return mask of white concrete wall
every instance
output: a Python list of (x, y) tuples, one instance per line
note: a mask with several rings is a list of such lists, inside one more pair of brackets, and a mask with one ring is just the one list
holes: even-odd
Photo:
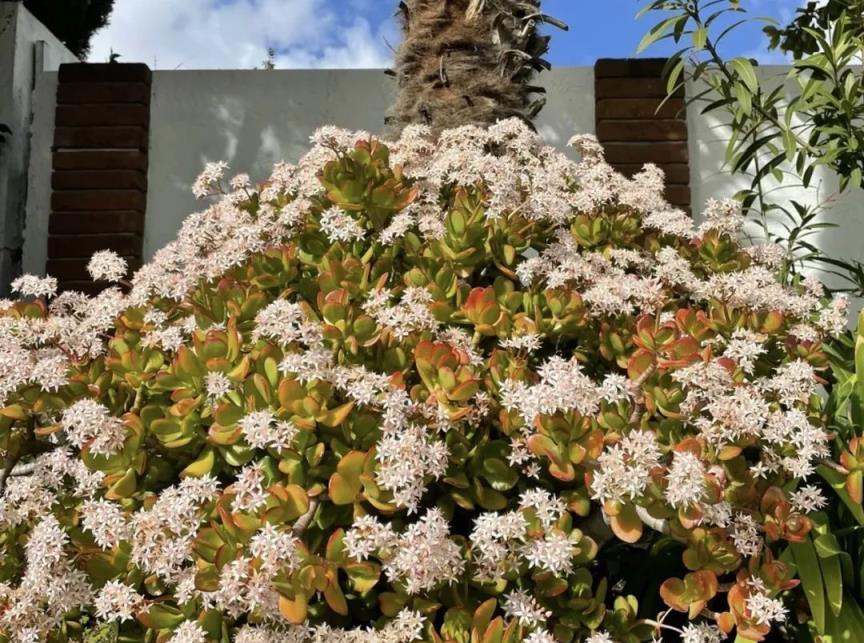
[[(808, 240), (831, 257), (847, 260), (864, 261), (864, 191), (850, 188), (840, 194), (837, 178), (830, 171), (816, 171), (809, 188), (804, 188), (791, 176), (782, 184), (769, 184), (769, 199), (778, 202), (796, 201), (803, 204), (824, 206), (819, 221), (837, 224), (836, 228), (824, 229)], [(732, 196), (738, 191), (750, 187), (750, 177), (741, 175), (732, 178), (725, 163), (725, 151), (728, 140), (728, 129), (723, 125), (727, 116), (720, 111), (704, 116), (700, 114), (705, 103), (693, 103), (688, 108), (688, 117), (692, 202), (695, 215), (699, 219), (701, 207), (708, 198)], [(770, 89), (786, 82), (788, 94), (796, 89), (795, 83), (787, 79), (789, 66), (764, 66), (756, 69), (762, 85)], [(842, 279), (829, 275), (815, 273), (831, 287), (841, 287), (845, 285)], [(702, 87), (688, 87), (688, 95), (695, 95)], [(748, 230), (755, 236), (761, 233), (755, 226), (748, 226)], [(771, 230), (778, 229), (776, 218)], [(864, 305), (864, 300), (857, 300), (858, 306)]]
[(10, 127), (13, 133), (4, 143), (0, 143), (0, 243), (0, 294), (4, 293), (7, 283), (21, 267), (22, 230), (24, 226), (30, 152), (32, 148), (30, 140), (30, 127), (33, 110), (32, 90), (42, 70), (56, 70), (60, 63), (77, 60), (58, 40), (18, 2), (0, 2), (0, 122)]
[[(379, 70), (276, 71), (158, 71), (154, 73), (151, 113), (151, 140), (147, 218), (144, 246), (145, 259), (173, 238), (183, 218), (203, 206), (192, 197), (189, 187), (206, 161), (227, 160), (235, 173), (247, 172), (255, 179), (266, 179), (273, 164), (281, 160), (296, 161), (307, 148), (310, 134), (320, 125), (333, 123), (348, 128), (379, 131), (393, 92), (393, 82)], [(42, 73), (36, 80), (32, 155), (24, 270), (40, 273), (44, 270), (49, 204), (56, 74)], [(547, 105), (538, 119), (538, 129), (548, 142), (562, 147), (573, 133), (594, 131), (594, 85), (592, 67), (556, 69), (541, 76), (547, 88)], [(842, 228), (823, 231), (814, 241), (832, 256), (864, 261), (864, 200), (859, 190), (838, 194), (836, 179), (823, 174), (808, 191), (790, 186), (776, 193), (777, 197), (806, 203), (827, 202), (824, 219), (842, 224)], [(709, 197), (730, 196), (750, 183), (746, 177), (731, 178), (724, 164), (726, 134), (717, 115), (700, 116), (700, 105), (688, 107), (692, 202), (698, 219), (700, 207)], [(787, 68), (765, 67), (758, 70), (765, 81), (782, 82)]]
[(53, 156), (52, 148), (53, 144), (58, 76), (57, 71), (38, 74), (33, 94), (33, 117), (31, 125), (31, 147), (28, 177), (28, 191), (26, 207), (26, 224), (24, 230), (24, 244), (22, 266), (22, 273), (44, 275), (46, 266), (49, 218), (51, 203), (51, 184)]
[[(294, 162), (309, 148), (309, 136), (324, 123), (377, 132), (383, 127), (383, 117), (393, 98), (394, 82), (379, 70), (338, 70), (316, 71), (288, 70), (284, 71), (158, 71), (154, 73), (151, 112), (151, 144), (149, 162), (149, 187), (144, 252), (145, 259), (173, 238), (182, 220), (202, 206), (192, 197), (189, 187), (206, 161), (226, 160), (234, 173), (247, 172), (255, 181), (267, 178), (274, 163), (282, 160)], [(547, 89), (547, 102), (537, 126), (548, 142), (563, 145), (573, 133), (594, 131), (594, 84), (592, 68), (555, 69), (541, 77)]]

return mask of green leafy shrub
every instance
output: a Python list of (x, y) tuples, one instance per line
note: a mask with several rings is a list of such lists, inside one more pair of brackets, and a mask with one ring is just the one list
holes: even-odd
[[(486, 131), (471, 127), (448, 131), (434, 144), (421, 128), (409, 128), (397, 143), (326, 127), (298, 166), (278, 165), (269, 181), (253, 188), (245, 175), (222, 187), (223, 164), (210, 164), (195, 186), (198, 196), (221, 195), (209, 208), (188, 218), (177, 238), (126, 284), (122, 259), (102, 252), (90, 263), (94, 277), (122, 282), (91, 299), (69, 292), (54, 296), (56, 281), (26, 275), (14, 284), (26, 299), (0, 304), (0, 444), (6, 457), (0, 513), (0, 628), (7, 640), (234, 641), (456, 641), (461, 642), (640, 641), (679, 635), (688, 641), (720, 641), (721, 632), (761, 641), (790, 608), (808, 620), (786, 548), (809, 541), (815, 511), (826, 502), (808, 478), (836, 454), (817, 387), (829, 364), (822, 341), (845, 328), (845, 301), (826, 301), (817, 282), (784, 287), (774, 277), (783, 255), (768, 247), (743, 248), (735, 239), (741, 220), (733, 203), (710, 202), (701, 228), (664, 202), (662, 174), (650, 166), (630, 181), (612, 172), (592, 138), (575, 138), (579, 162), (541, 145), (521, 123), (507, 120)], [(623, 593), (641, 572), (613, 568), (622, 555), (657, 559), (668, 550), (671, 568), (642, 596)]]
[[(859, 260), (825, 253), (813, 241), (823, 229), (839, 227), (825, 218), (837, 196), (825, 177), (836, 178), (840, 191), (861, 186), (864, 169), (864, 85), (855, 73), (864, 48), (864, 4), (861, 0), (831, 0), (802, 2), (790, 23), (781, 27), (774, 19), (752, 15), (759, 5), (732, 0), (646, 0), (640, 14), (656, 14), (662, 16), (644, 37), (639, 50), (659, 41), (672, 40), (676, 52), (668, 59), (665, 75), (670, 96), (687, 88), (686, 104), (715, 121), (713, 127), (724, 129), (727, 141), (724, 170), (749, 178), (749, 186), (736, 194), (748, 219), (754, 223), (752, 233), (786, 248), (786, 279), (793, 280), (800, 274), (821, 273), (826, 281), (856, 296), (864, 291), (864, 270)], [(758, 60), (742, 56), (727, 58), (724, 54), (726, 42), (733, 33), (759, 24), (765, 34), (764, 47), (791, 57), (791, 68), (784, 74), (760, 68)], [(786, 187), (808, 196), (797, 201)]]

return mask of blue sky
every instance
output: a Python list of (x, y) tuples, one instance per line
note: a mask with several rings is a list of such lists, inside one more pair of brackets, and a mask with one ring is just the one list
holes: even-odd
[[(552, 64), (565, 66), (590, 65), (599, 57), (635, 57), (637, 47), (643, 36), (659, 19), (660, 14), (653, 13), (636, 20), (636, 14), (648, 3), (644, 0), (544, 0), (542, 4), (544, 12), (566, 22), (570, 31), (563, 32), (553, 28), (548, 29), (553, 37), (550, 54)], [(729, 53), (762, 57), (769, 54), (764, 49), (765, 42), (760, 26), (750, 25), (735, 31), (725, 45)], [(752, 17), (766, 16), (787, 22), (794, 14), (795, 8), (803, 3), (795, 0), (742, 0), (742, 5)], [(355, 0), (354, 4), (374, 25), (389, 20), (395, 2), (380, 0), (365, 2)], [(675, 50), (673, 44), (658, 43), (643, 53), (643, 56), (659, 56)], [(329, 0), (336, 5), (347, 0)]]
[[(397, 46), (400, 34), (392, 16), (397, 0), (116, 0), (111, 24), (94, 38), (91, 60), (106, 60), (111, 51), (120, 52), (123, 61), (143, 61), (158, 69), (251, 68), (261, 64), (270, 45), (277, 50), (277, 68), (384, 67), (393, 55), (388, 45)], [(636, 21), (635, 16), (647, 0), (543, 0), (544, 11), (570, 24), (568, 33), (552, 29), (551, 63), (558, 66), (591, 65), (599, 57), (634, 57), (638, 43), (659, 17), (653, 14)], [(782, 58), (765, 50), (765, 40), (756, 26), (737, 31), (726, 43), (725, 54), (753, 56), (765, 62), (778, 62)], [(804, 0), (740, 0), (752, 16), (762, 15), (788, 21)], [(658, 56), (669, 52), (672, 46), (662, 43), (649, 49), (644, 55)]]
[[(544, 0), (544, 11), (567, 22), (571, 30), (565, 33), (553, 33), (550, 61), (558, 65), (591, 65), (597, 58), (610, 57), (617, 58), (635, 56), (638, 45), (644, 35), (661, 18), (660, 14), (652, 13), (637, 20), (635, 16), (647, 2), (636, 0)], [(751, 56), (764, 59), (768, 62), (775, 57), (765, 50), (765, 39), (760, 26), (749, 25), (742, 29), (734, 31), (725, 45), (725, 54)], [(795, 9), (800, 3), (795, 0), (742, 0), (742, 6), (747, 8), (750, 16), (766, 16), (786, 21), (793, 17)], [(660, 56), (675, 51), (674, 43), (662, 42), (652, 45), (642, 56)]]

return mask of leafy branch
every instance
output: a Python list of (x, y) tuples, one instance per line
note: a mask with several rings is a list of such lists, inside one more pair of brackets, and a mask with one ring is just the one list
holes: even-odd
[[(833, 14), (819, 13), (820, 21), (807, 16), (817, 9), (807, 6), (797, 22), (781, 30), (772, 19), (748, 17), (738, 0), (652, 0), (640, 11), (640, 15), (663, 11), (665, 17), (651, 28), (639, 45), (640, 51), (665, 39), (682, 46), (669, 59), (665, 71), (669, 96), (688, 84), (698, 89), (687, 100), (688, 104), (705, 103), (700, 114), (725, 113), (729, 136), (725, 157), (730, 173), (751, 176), (751, 186), (737, 194), (747, 215), (759, 222), (765, 240), (783, 245), (787, 256), (786, 278), (792, 280), (807, 266), (841, 277), (850, 283), (849, 291), (864, 292), (861, 265), (834, 258), (829, 262), (807, 238), (834, 224), (818, 221), (826, 203), (808, 206), (791, 200), (771, 200), (768, 182), (812, 188), (816, 169), (824, 168), (837, 175), (841, 192), (850, 187), (861, 187), (864, 164), (864, 90), (860, 70), (854, 67), (864, 53), (864, 31), (859, 23), (864, 0), (836, 0), (828, 5), (841, 5)], [(720, 52), (724, 41), (739, 28), (751, 22), (762, 22), (771, 48), (799, 49), (792, 69), (782, 82), (768, 86), (760, 80), (757, 61), (738, 56), (727, 60)], [(798, 45), (803, 37), (809, 46)]]

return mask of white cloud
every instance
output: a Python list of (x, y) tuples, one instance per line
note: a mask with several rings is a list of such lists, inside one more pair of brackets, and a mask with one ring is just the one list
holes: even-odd
[(392, 56), (384, 38), (393, 39), (391, 22), (372, 26), (358, 10), (364, 6), (365, 0), (336, 0), (332, 3), (325, 0), (116, 0), (110, 25), (93, 36), (91, 61), (106, 61), (112, 50), (120, 55), (123, 62), (141, 61), (159, 69), (252, 68), (261, 64), (269, 46), (277, 50), (276, 63), (279, 68), (374, 68), (388, 65)]
[(340, 32), (341, 41), (324, 47), (314, 52), (303, 46), (293, 47), (277, 55), (276, 64), (278, 68), (376, 68), (388, 66), (392, 62), (390, 53), (380, 36), (372, 33), (369, 23), (361, 18), (356, 18), (353, 24), (344, 28)]

